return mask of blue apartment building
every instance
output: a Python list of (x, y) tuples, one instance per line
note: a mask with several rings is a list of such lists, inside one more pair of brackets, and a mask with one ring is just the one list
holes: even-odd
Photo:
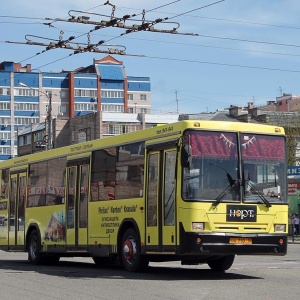
[[(53, 72), (31, 72), (31, 65), (22, 66), (18, 63), (8, 61), (0, 63), (0, 160), (5, 160), (17, 156), (17, 137), (19, 129), (29, 125), (44, 122), (49, 115), (53, 118), (59, 117), (73, 118), (97, 111), (123, 113), (151, 113), (151, 86), (149, 77), (127, 76), (123, 62), (117, 60), (111, 56), (107, 56), (99, 60), (94, 60), (92, 65), (71, 71)], [(34, 141), (25, 140), (21, 143), (28, 144)]]

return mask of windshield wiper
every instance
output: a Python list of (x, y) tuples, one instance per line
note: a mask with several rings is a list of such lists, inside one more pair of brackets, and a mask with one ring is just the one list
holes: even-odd
[(264, 196), (253, 184), (250, 180), (247, 180), (246, 183), (247, 184), (250, 186), (250, 190), (253, 195), (257, 195), (264, 203), (266, 206), (267, 207), (271, 207), (272, 205), (270, 203)]
[[(240, 180), (236, 180), (236, 181), (231, 178), (233, 180), (230, 183), (230, 185), (216, 198), (214, 203), (211, 205), (216, 206), (217, 206), (225, 196), (229, 194), (233, 189), (237, 187), (240, 182)], [(231, 177), (229, 174), (228, 175)]]
[[(213, 166), (221, 169), (225, 171), (227, 179), (229, 183), (229, 186), (216, 198), (214, 203), (211, 205), (216, 206), (217, 206), (225, 196), (229, 194), (232, 190), (236, 188), (240, 182), (240, 180), (239, 179), (235, 180), (232, 177), (227, 171), (226, 169), (220, 166), (216, 165), (212, 164), (214, 163), (209, 162), (209, 164)], [(236, 191), (236, 195), (238, 195), (238, 191)]]

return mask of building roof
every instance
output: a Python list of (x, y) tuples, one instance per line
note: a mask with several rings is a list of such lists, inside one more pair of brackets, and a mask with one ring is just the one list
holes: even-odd
[(29, 125), (25, 127), (18, 132), (18, 135), (24, 135), (29, 133), (32, 132), (40, 131), (45, 129), (45, 124), (43, 121), (42, 123), (34, 124)]
[(106, 122), (110, 122), (129, 123), (140, 123), (140, 121), (138, 117), (139, 116), (138, 114), (124, 113), (117, 113), (111, 112), (113, 113), (107, 112), (102, 112), (102, 121)]
[(98, 69), (101, 79), (118, 80), (124, 80), (124, 76), (122, 68), (120, 65), (109, 65), (97, 64), (96, 63), (95, 68)]
[(179, 120), (179, 116), (178, 114), (170, 115), (172, 114), (166, 115), (159, 115), (145, 114), (145, 123), (151, 124), (155, 124), (164, 123), (162, 124), (169, 123), (173, 123), (178, 121)]
[(180, 120), (208, 120), (223, 121), (228, 121), (237, 122), (241, 121), (239, 120), (231, 115), (230, 116), (229, 110), (218, 110), (215, 112), (191, 114), (184, 114), (180, 115)]

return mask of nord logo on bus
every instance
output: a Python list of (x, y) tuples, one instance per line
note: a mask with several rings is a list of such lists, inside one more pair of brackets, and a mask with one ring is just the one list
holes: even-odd
[(227, 205), (226, 221), (230, 222), (256, 222), (257, 214), (257, 207), (253, 205), (242, 206), (238, 205)]

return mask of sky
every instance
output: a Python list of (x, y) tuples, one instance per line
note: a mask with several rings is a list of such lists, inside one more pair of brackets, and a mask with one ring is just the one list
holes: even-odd
[[(124, 63), (127, 75), (132, 76), (151, 77), (152, 114), (189, 114), (214, 111), (228, 108), (230, 105), (247, 106), (248, 102), (254, 102), (255, 106), (265, 105), (268, 100), (275, 100), (284, 93), (300, 95), (300, 43), (299, 39), (300, 27), (300, 0), (147, 0), (112, 0), (108, 1), (78, 0), (26, 0), (3, 1), (1, 2), (0, 23), (0, 61), (12, 61), (23, 65), (30, 64), (33, 70), (45, 72), (71, 71), (79, 67), (93, 64), (93, 60), (105, 57), (106, 53), (81, 53), (75, 55), (73, 50), (63, 49), (53, 49), (45, 52), (45, 47), (26, 44), (27, 40), (45, 44), (74, 37), (72, 46), (95, 44), (102, 40), (106, 42), (98, 49), (105, 50), (112, 48), (125, 50), (126, 55), (111, 55)], [(112, 13), (114, 17), (132, 16), (125, 24), (129, 26), (162, 19), (154, 25), (155, 29), (169, 31), (176, 27), (178, 34), (170, 33), (142, 31), (125, 34), (125, 30), (120, 28), (102, 28), (95, 31), (95, 25), (90, 25), (65, 22), (72, 16), (88, 16), (90, 21), (110, 20)]]

